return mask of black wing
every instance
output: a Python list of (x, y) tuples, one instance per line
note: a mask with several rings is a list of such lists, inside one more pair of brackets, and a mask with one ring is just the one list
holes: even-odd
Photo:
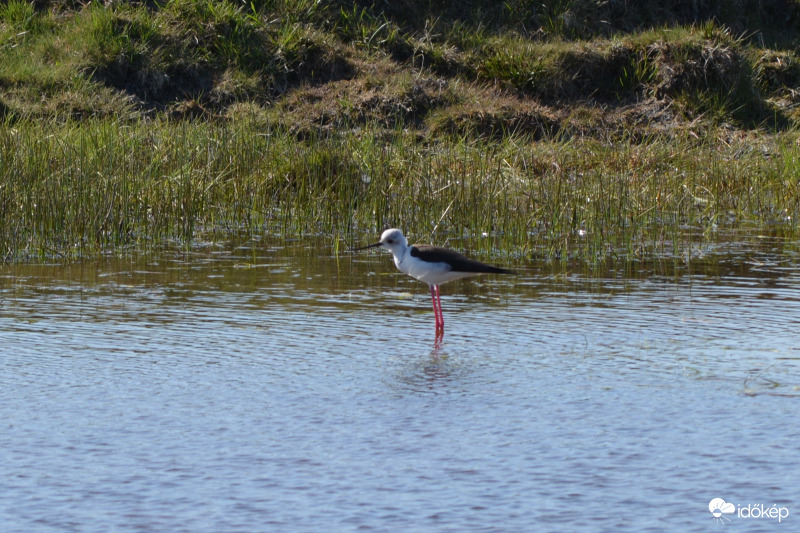
[(512, 271), (485, 264), (475, 260), (470, 259), (455, 251), (430, 245), (415, 245), (410, 248), (411, 255), (424, 261), (433, 263), (444, 262), (451, 265), (451, 270), (458, 272), (512, 274)]

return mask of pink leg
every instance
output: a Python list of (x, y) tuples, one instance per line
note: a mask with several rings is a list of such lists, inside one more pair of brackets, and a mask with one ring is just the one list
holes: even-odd
[(437, 309), (436, 295), (434, 285), (430, 285), (430, 288), (433, 308), (435, 317), (436, 324), (436, 328), (438, 331), (439, 327), (439, 321)]
[(441, 304), (440, 291), (438, 284), (436, 287), (436, 294), (438, 313), (438, 317), (439, 329), (444, 330), (444, 321), (442, 308)]

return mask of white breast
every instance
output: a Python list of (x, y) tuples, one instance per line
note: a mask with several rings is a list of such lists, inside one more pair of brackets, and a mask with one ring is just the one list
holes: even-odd
[(407, 253), (401, 258), (395, 257), (395, 266), (402, 272), (430, 285), (439, 285), (454, 280), (472, 276), (472, 273), (456, 272), (452, 271), (450, 265), (444, 262), (431, 263), (423, 261)]

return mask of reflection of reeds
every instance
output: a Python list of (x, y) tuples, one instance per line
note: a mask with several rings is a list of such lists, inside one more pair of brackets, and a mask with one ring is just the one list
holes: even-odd
[(492, 254), (500, 250), (521, 257), (533, 256), (601, 262), (613, 258), (675, 254), (688, 238), (720, 227), (780, 225), (793, 232), (800, 209), (800, 158), (797, 145), (789, 137), (739, 138), (700, 142), (691, 137), (613, 143), (579, 138), (536, 141), (510, 136), (494, 141), (446, 137), (426, 141), (411, 133), (366, 127), (299, 140), (285, 128), (249, 123), (152, 120), (147, 122), (119, 123), (99, 120), (61, 123), (20, 122), (0, 132), (0, 250), (5, 260), (59, 255), (70, 257), (127, 245), (146, 245), (173, 238), (188, 243), (200, 232), (238, 230), (279, 232), (285, 234), (330, 234), (349, 241), (391, 226), (402, 227), (416, 239), (444, 243), (449, 239), (485, 234), (476, 253)]

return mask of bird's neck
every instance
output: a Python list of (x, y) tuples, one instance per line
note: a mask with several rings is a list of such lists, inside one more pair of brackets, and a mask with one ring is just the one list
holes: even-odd
[(410, 267), (410, 263), (408, 259), (410, 255), (410, 247), (404, 247), (396, 252), (394, 255), (394, 260), (396, 267), (402, 272), (407, 273)]

